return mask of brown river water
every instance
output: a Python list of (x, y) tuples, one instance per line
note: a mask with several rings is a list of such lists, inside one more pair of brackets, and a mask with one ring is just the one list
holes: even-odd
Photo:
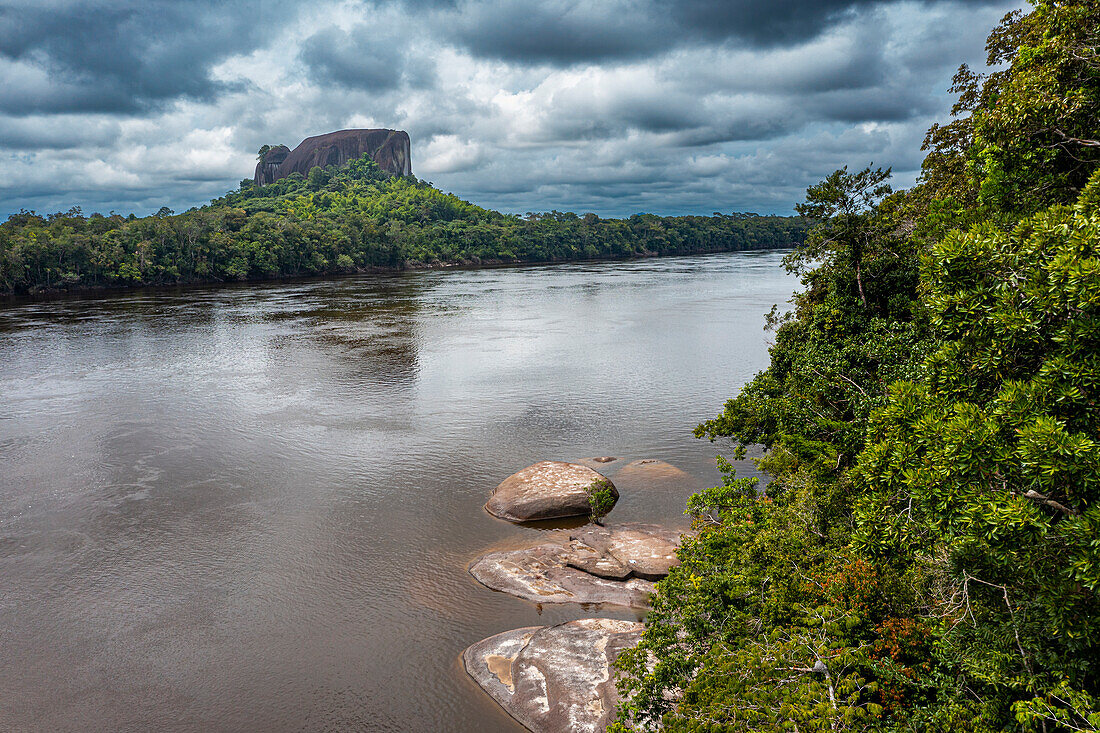
[[(717, 484), (714, 456), (729, 447), (692, 438), (691, 432), (768, 362), (764, 315), (774, 303), (785, 304), (797, 283), (781, 267), (782, 252), (763, 252), (602, 263), (352, 277), (336, 280), (132, 292), (0, 305), (0, 731), (512, 731), (521, 729), (464, 675), (458, 656), (470, 643), (509, 629), (595, 615), (636, 618), (630, 610), (532, 604), (482, 587), (465, 570), (474, 557), (492, 546), (536, 539), (545, 528), (514, 526), (486, 515), (481, 507), (497, 482), (534, 461), (608, 455), (622, 458), (602, 468), (623, 494), (609, 521), (684, 523), (683, 505), (692, 490)], [(628, 461), (660, 458), (687, 473), (685, 477), (622, 469)]]

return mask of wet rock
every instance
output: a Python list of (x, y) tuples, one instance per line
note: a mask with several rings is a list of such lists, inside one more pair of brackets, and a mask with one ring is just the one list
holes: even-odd
[(609, 463), (619, 459), (608, 456), (602, 456), (600, 457), (594, 457), (590, 459), (586, 459), (599, 463)]
[[(592, 469), (578, 464), (556, 461), (544, 461), (523, 469), (504, 480), (494, 491), (485, 507), (490, 514), (514, 522), (519, 522), (587, 515), (590, 510), (586, 489), (595, 481), (608, 479)], [(617, 502), (619, 494), (612, 484), (611, 492)]]
[(626, 524), (612, 527), (589, 526), (570, 534), (570, 538), (594, 549), (603, 556), (608, 556), (631, 570), (635, 577), (650, 580), (658, 580), (667, 575), (671, 567), (678, 563), (676, 552), (680, 543), (680, 533), (654, 525)]
[(611, 665), (621, 652), (637, 643), (644, 627), (641, 623), (610, 619), (582, 619), (552, 626), (515, 629), (481, 641), (464, 650), (463, 660), (467, 673), (516, 720), (535, 733), (592, 733), (605, 730), (614, 713), (618, 697)]
[(662, 578), (676, 562), (675, 552), (679, 544), (679, 533), (653, 525), (629, 523), (608, 527), (590, 527), (566, 535), (560, 534), (552, 541), (528, 547), (490, 552), (477, 559), (470, 567), (470, 573), (483, 585), (538, 603), (594, 603), (646, 608), (654, 589), (653, 581)]
[(470, 566), (469, 571), (482, 585), (537, 603), (569, 603), (604, 604), (647, 609), (654, 586), (651, 582), (635, 578), (616, 580), (598, 576), (568, 564), (578, 553), (593, 554), (591, 548), (580, 550), (561, 543), (546, 543), (523, 549), (487, 553)]
[(636, 484), (646, 485), (656, 483), (682, 483), (686, 485), (694, 482), (694, 477), (673, 465), (658, 459), (643, 459), (633, 461), (620, 468), (616, 474), (616, 479)]

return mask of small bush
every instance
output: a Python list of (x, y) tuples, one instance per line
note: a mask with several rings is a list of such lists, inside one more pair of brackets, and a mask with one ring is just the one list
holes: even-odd
[(595, 481), (586, 488), (589, 502), (591, 520), (598, 525), (602, 525), (602, 520), (614, 506), (616, 502), (616, 498), (612, 491), (613, 487), (609, 480), (601, 478)]

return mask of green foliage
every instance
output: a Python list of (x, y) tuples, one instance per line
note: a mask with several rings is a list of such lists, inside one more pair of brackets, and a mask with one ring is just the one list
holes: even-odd
[(687, 503), (699, 534), (683, 543), (680, 565), (661, 581), (640, 645), (619, 657), (620, 687), (625, 697), (613, 729), (687, 731), (1100, 731), (1100, 176), (1094, 138), (1097, 125), (1096, 43), (1100, 18), (1094, 2), (1040, 3), (1031, 15), (1011, 14), (990, 37), (991, 61), (1011, 63), (983, 78), (964, 71), (955, 79), (965, 117), (931, 131), (921, 184), (912, 191), (887, 194), (884, 171), (836, 172), (809, 191), (800, 211), (816, 223), (806, 243), (787, 260), (805, 284), (790, 315), (768, 319), (776, 331), (770, 366), (727, 403), (722, 414), (696, 428), (697, 436), (766, 448), (759, 465), (773, 477), (762, 495), (720, 458), (724, 485), (695, 494)]
[(453, 264), (540, 262), (763, 249), (801, 243), (807, 228), (800, 218), (731, 215), (668, 217), (636, 215), (627, 219), (603, 219), (558, 212), (534, 214), (525, 220), (481, 208), (413, 178), (389, 175), (367, 156), (339, 168), (313, 168), (307, 177), (295, 174), (263, 187), (249, 181), (206, 206), (177, 216), (165, 207), (152, 218), (85, 216), (77, 209), (45, 217), (24, 211), (0, 225), (0, 295), (48, 290), (258, 279), (350, 272), (374, 268), (397, 269)]
[(598, 479), (584, 489), (588, 496), (591, 520), (597, 524), (601, 524), (604, 517), (609, 513), (616, 503), (616, 498), (612, 491), (612, 484), (606, 479)]
[(923, 166), (926, 195), (929, 200), (953, 199), (954, 204), (990, 215), (1024, 216), (1056, 203), (1070, 202), (1077, 196), (1100, 160), (1096, 137), (1100, 121), (1100, 4), (1096, 0), (1037, 2), (1033, 13), (1010, 12), (990, 35), (987, 45), (989, 65), (997, 70), (981, 75), (961, 66), (951, 90), (960, 95), (952, 113), (959, 118), (948, 124), (932, 126), (924, 144), (929, 153)]
[(868, 307), (862, 274), (864, 254), (870, 248), (874, 231), (875, 207), (892, 190), (885, 182), (890, 177), (890, 170), (866, 168), (855, 174), (849, 174), (846, 167), (836, 171), (819, 184), (809, 187), (806, 201), (796, 206), (797, 213), (816, 224), (805, 245), (797, 250), (789, 262), (803, 270), (808, 263), (832, 254), (849, 260), (854, 271), (859, 296), (864, 307)]
[(941, 344), (925, 363), (925, 379), (893, 385), (889, 404), (873, 420), (872, 439), (853, 477), (866, 491), (855, 504), (853, 546), (867, 556), (918, 567), (929, 577), (943, 627), (942, 652), (970, 665), (971, 692), (989, 712), (1013, 710), (1020, 724), (1051, 722), (1099, 694), (1096, 661), (1100, 655), (1100, 401), (1100, 177), (1095, 175), (1076, 207), (1057, 206), (1022, 222), (1008, 233), (987, 224), (951, 234), (932, 249), (926, 264), (927, 299)]

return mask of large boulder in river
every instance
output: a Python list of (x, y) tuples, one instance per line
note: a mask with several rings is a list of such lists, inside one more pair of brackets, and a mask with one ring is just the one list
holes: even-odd
[(284, 155), (285, 146), (278, 146), (268, 151), (257, 166), (255, 178), (256, 185), (267, 185), (296, 172), (306, 176), (313, 167), (341, 166), (351, 160), (368, 154), (383, 170), (396, 175), (411, 175), (411, 142), (407, 132), (387, 129), (349, 129), (306, 138), (293, 150)]
[(594, 733), (605, 730), (614, 712), (619, 699), (611, 666), (621, 652), (637, 643), (644, 627), (640, 622), (590, 618), (544, 627), (526, 627), (499, 634), (474, 644), (463, 652), (463, 662), (468, 674), (515, 719), (535, 733)]
[(597, 481), (606, 481), (615, 500), (619, 497), (618, 492), (608, 479), (592, 469), (578, 464), (558, 461), (544, 461), (528, 467), (510, 476), (497, 486), (485, 507), (490, 514), (514, 522), (519, 522), (587, 515), (590, 511), (587, 488)]

